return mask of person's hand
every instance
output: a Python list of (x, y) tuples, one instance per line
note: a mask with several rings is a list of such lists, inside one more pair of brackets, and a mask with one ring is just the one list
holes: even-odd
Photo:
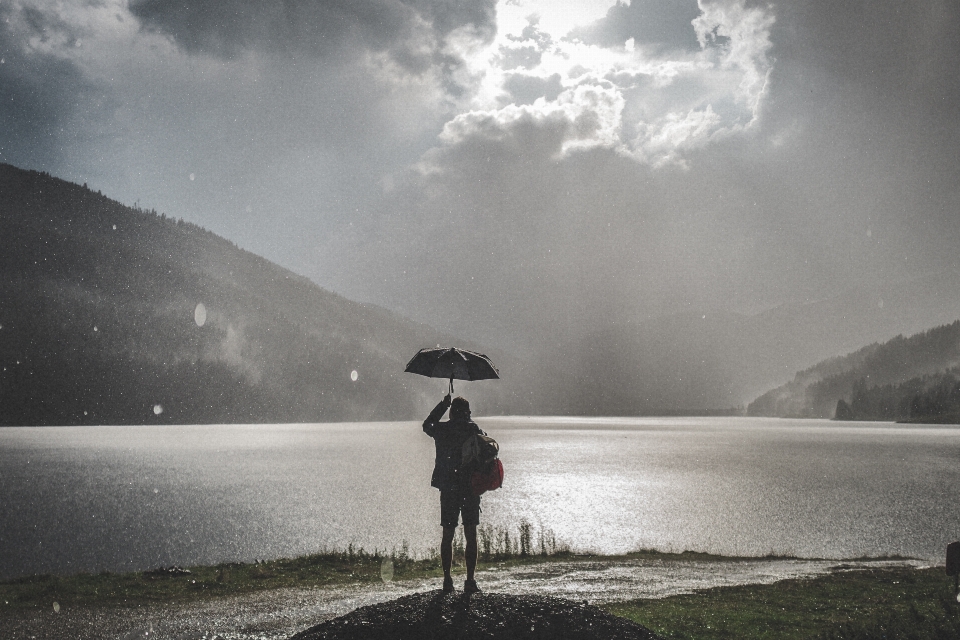
[(444, 404), (449, 405), (451, 404), (451, 396), (449, 393), (444, 396), (443, 401)]

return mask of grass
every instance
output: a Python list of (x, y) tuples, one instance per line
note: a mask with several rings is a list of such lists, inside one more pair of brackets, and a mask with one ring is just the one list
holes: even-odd
[[(384, 573), (394, 580), (436, 577), (443, 575), (438, 548), (426, 558), (412, 558), (405, 546), (391, 553), (376, 551), (372, 553), (352, 545), (344, 551), (328, 551), (296, 558), (187, 567), (189, 574), (142, 572), (28, 576), (0, 582), (0, 615), (28, 609), (49, 608), (55, 602), (61, 607), (77, 607), (131, 605), (147, 602), (191, 601), (196, 599), (232, 595), (290, 587), (309, 588), (349, 583), (372, 583), (382, 581)], [(531, 524), (522, 519), (517, 532), (485, 525), (478, 529), (479, 570), (492, 566), (507, 566), (573, 556), (568, 547), (557, 542), (551, 531), (542, 529), (534, 540)], [(465, 540), (460, 528), (454, 543), (455, 573), (463, 572), (462, 561)]]
[[(289, 587), (305, 587), (380, 581), (380, 565), (385, 558), (377, 554), (369, 554), (361, 550), (357, 552), (329, 552), (289, 559), (281, 559), (251, 563), (223, 563), (212, 566), (188, 567), (189, 574), (173, 575), (153, 575), (149, 572), (80, 574), (66, 576), (44, 575), (29, 576), (0, 583), (0, 611), (51, 606), (53, 601), (64, 607), (96, 606), (191, 600)], [(394, 562), (394, 575), (399, 578), (429, 573), (431, 561), (398, 559)]]
[[(815, 578), (787, 580), (772, 584), (716, 588), (695, 593), (654, 600), (640, 600), (604, 605), (609, 612), (638, 622), (670, 640), (790, 640), (794, 639), (829, 640), (941, 640), (960, 638), (960, 607), (953, 596), (953, 583), (941, 569), (887, 568), (838, 572)], [(394, 580), (442, 576), (438, 552), (423, 558), (412, 558), (405, 547), (388, 554), (350, 547), (343, 551), (328, 551), (298, 558), (189, 567), (189, 573), (158, 574), (151, 572), (31, 576), (0, 582), (0, 617), (57, 606), (66, 607), (134, 606), (151, 602), (185, 602), (289, 587), (312, 588), (341, 584), (375, 583), (383, 579), (382, 569)], [(659, 559), (665, 561), (729, 561), (738, 559), (691, 552), (675, 554), (644, 550), (620, 556), (575, 555), (547, 530), (535, 534), (530, 523), (522, 520), (517, 531), (486, 526), (478, 529), (479, 569), (561, 560)], [(464, 540), (461, 532), (454, 541), (455, 558), (462, 558)], [(455, 560), (455, 573), (463, 573), (463, 565)]]
[(867, 640), (886, 638), (933, 640), (960, 638), (960, 608), (953, 594), (953, 582), (945, 576), (942, 567), (918, 570), (906, 568), (846, 571), (816, 578), (787, 580), (772, 584), (717, 588), (696, 593), (655, 600), (640, 600), (604, 605), (612, 613), (636, 621), (670, 640), (773, 639)]

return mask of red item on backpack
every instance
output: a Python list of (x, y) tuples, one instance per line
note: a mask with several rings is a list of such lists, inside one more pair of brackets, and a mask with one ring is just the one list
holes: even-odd
[(478, 496), (489, 490), (499, 489), (502, 485), (504, 474), (503, 465), (499, 458), (495, 458), (482, 466), (481, 468), (473, 472), (470, 482), (472, 493)]

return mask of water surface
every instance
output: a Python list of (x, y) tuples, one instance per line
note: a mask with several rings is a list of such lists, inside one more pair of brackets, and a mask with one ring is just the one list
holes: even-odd
[[(960, 429), (954, 427), (733, 418), (583, 419), (558, 418), (479, 418), (478, 423), (499, 441), (506, 474), (504, 488), (483, 497), (483, 522), (515, 528), (521, 517), (580, 550), (614, 553), (643, 548), (751, 556), (771, 554), (833, 558), (900, 555), (940, 561), (946, 543), (960, 537), (960, 511), (955, 506), (960, 486)], [(297, 555), (353, 544), (368, 549), (394, 550), (406, 543), (414, 553), (426, 553), (439, 542), (438, 495), (429, 485), (434, 445), (415, 422), (305, 425), (236, 425), (157, 427), (8, 428), (0, 430), (0, 577), (31, 573), (135, 569)]]

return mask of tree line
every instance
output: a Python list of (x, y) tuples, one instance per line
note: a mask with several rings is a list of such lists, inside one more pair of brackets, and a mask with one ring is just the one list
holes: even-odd
[(902, 383), (869, 386), (866, 379), (862, 378), (855, 383), (849, 403), (843, 397), (837, 401), (835, 415), (836, 420), (884, 420), (939, 423), (943, 422), (960, 423), (960, 366), (938, 373), (914, 378)]

